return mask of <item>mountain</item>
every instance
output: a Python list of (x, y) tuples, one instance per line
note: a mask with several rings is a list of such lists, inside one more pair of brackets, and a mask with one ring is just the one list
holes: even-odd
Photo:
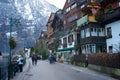
[[(59, 9), (58, 8), (44, 0), (0, 0), (0, 7), (1, 5), (0, 10), (0, 41), (1, 41), (0, 45), (4, 45), (4, 47), (2, 46), (0, 46), (0, 50), (6, 52), (4, 51), (8, 51), (9, 47), (8, 42), (10, 33), (10, 29), (12, 28), (12, 32), (11, 33), (14, 38), (15, 36), (15, 38), (17, 42), (17, 47), (16, 49), (23, 47), (29, 47), (34, 45), (35, 44), (35, 40), (39, 37), (40, 33), (41, 30), (45, 30), (47, 29), (46, 24), (49, 17), (51, 13), (51, 12), (55, 12)], [(11, 27), (10, 25), (10, 20), (12, 25)]]

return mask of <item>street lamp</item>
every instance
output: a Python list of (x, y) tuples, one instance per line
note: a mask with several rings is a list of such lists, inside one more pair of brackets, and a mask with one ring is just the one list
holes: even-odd
[[(10, 18), (10, 23), (9, 21), (10, 25), (10, 35), (9, 44), (10, 48), (9, 61), (9, 75), (12, 75), (13, 78), (13, 73), (11, 73), (12, 71), (12, 69), (11, 66), (12, 68), (11, 64), (12, 52), (12, 48), (13, 50), (16, 46), (16, 44), (13, 37), (12, 36), (12, 29), (13, 25), (18, 25), (19, 21), (20, 20), (16, 19)], [(9, 76), (9, 80), (10, 78), (12, 76)]]
[[(10, 39), (12, 37), (11, 33), (12, 31), (13, 21), (12, 23), (12, 18), (10, 18)], [(10, 48), (10, 65), (11, 63), (11, 46)], [(9, 46), (10, 46), (10, 45), (9, 44)]]
[[(8, 80), (10, 80), (11, 76), (11, 70), (12, 72), (11, 66), (12, 68), (11, 63), (11, 58), (12, 56), (10, 42), (9, 44), (10, 49), (9, 60), (9, 66), (8, 64), (9, 68), (9, 75)], [(10, 27), (10, 36), (9, 43), (10, 41), (12, 36), (11, 32), (12, 32), (13, 20), (14, 19), (10, 18), (10, 23), (9, 21)]]

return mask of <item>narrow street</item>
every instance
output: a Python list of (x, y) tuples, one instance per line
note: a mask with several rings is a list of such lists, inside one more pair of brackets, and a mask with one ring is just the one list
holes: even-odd
[[(0, 80), (120, 80), (120, 0), (0, 0)], [(48, 60), (53, 61), (59, 61), (54, 64), (50, 64)], [(38, 61), (37, 65), (33, 65), (32, 63), (36, 64), (37, 59)], [(71, 65), (74, 63), (75, 65)], [(32, 57), (32, 62), (31, 60)]]
[(118, 80), (113, 78), (112, 78), (109, 76), (105, 74), (100, 74), (102, 73), (95, 72), (91, 70), (86, 69), (88, 68), (83, 68), (70, 65), (59, 63), (51, 64), (50, 65), (48, 61), (38, 61), (38, 64), (33, 66), (31, 63), (31, 60), (28, 61), (30, 62), (28, 68), (30, 68), (21, 73), (18, 73), (17, 76), (14, 76), (16, 77), (11, 80)]

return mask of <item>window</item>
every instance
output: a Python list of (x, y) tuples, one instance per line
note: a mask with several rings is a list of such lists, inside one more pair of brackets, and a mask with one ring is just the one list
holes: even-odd
[(101, 36), (105, 36), (105, 32), (104, 28), (98, 28), (98, 35)]
[(105, 36), (105, 29), (103, 28), (90, 28), (91, 36)]
[(85, 31), (86, 33), (86, 37), (90, 37), (90, 31), (88, 27)]
[(112, 36), (111, 31), (111, 27), (107, 28), (107, 32), (106, 30), (107, 34), (107, 38), (111, 38)]
[(118, 3), (119, 5), (120, 8), (120, 2)]
[(67, 37), (63, 38), (63, 47), (66, 48), (67, 46), (67, 38), (65, 38)]
[(95, 53), (96, 51), (96, 49), (95, 44), (92, 44), (91, 47), (91, 53)]
[(69, 7), (65, 10), (66, 12), (67, 14), (70, 10), (70, 7)]
[(109, 48), (109, 53), (113, 53), (112, 52), (113, 47), (111, 46), (107, 47)]
[(91, 31), (91, 36), (97, 36), (98, 35), (97, 32), (97, 28), (91, 28), (90, 31), (91, 29), (90, 33)]
[[(65, 13), (67, 13), (72, 9), (76, 7), (77, 5), (78, 4), (74, 3), (68, 7), (65, 11)], [(69, 1), (70, 0), (68, 0), (68, 1)]]
[(64, 19), (64, 24), (66, 24), (66, 21)]
[(67, 38), (63, 38), (63, 44), (67, 43)]
[(84, 45), (82, 45), (81, 48), (83, 54), (87, 53), (86, 52), (86, 46)]
[(68, 41), (69, 45), (71, 45), (73, 41), (73, 35), (69, 35), (68, 37)]
[(70, 22), (77, 19), (78, 18), (77, 14), (74, 14), (68, 17), (68, 22)]
[(82, 4), (81, 9), (85, 7), (85, 5), (83, 5)]
[(90, 45), (86, 45), (86, 53), (90, 53)]
[(71, 9), (75, 8), (77, 6), (76, 3), (74, 3), (71, 5)]
[(81, 47), (82, 53), (92, 54), (96, 53), (96, 49), (95, 44), (85, 44), (87, 45), (82, 45)]
[(83, 30), (81, 30), (81, 38), (85, 38), (85, 31)]
[(95, 49), (95, 44), (87, 44), (86, 47), (87, 45), (87, 50), (85, 51), (89, 51), (86, 53), (95, 53), (96, 52)]

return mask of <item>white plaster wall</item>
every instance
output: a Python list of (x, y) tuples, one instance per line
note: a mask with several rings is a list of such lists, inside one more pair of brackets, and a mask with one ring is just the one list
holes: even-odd
[[(120, 41), (120, 20), (115, 22), (114, 22), (106, 25), (106, 29), (109, 27), (111, 27), (112, 34), (112, 38), (110, 38), (106, 40), (107, 46), (107, 53), (108, 51), (108, 46), (113, 46), (113, 51), (114, 53), (117, 52), (116, 49), (117, 48), (118, 48)], [(117, 47), (115, 46), (117, 45)]]
[[(69, 48), (74, 47), (75, 43), (75, 35), (76, 34), (72, 33), (70, 34), (69, 34), (61, 38), (61, 40), (63, 45), (63, 38), (65, 38), (66, 36), (67, 40), (67, 48)], [(68, 42), (68, 36), (70, 35), (73, 34), (73, 40), (72, 45), (69, 45)], [(59, 49), (63, 49), (63, 48), (62, 44), (61, 47), (57, 48)]]
[[(60, 38), (63, 45), (63, 38), (65, 38), (66, 36), (67, 40), (67, 48), (70, 48), (74, 47), (75, 43), (75, 34), (74, 33), (70, 33), (70, 34), (64, 36)], [(70, 35), (73, 34), (73, 40), (72, 45), (69, 45), (68, 42), (68, 36)], [(62, 51), (62, 53), (69, 53), (71, 51)], [(64, 49), (62, 45), (57, 49), (59, 50), (60, 49)], [(76, 53), (75, 50), (72, 50), (72, 54), (75, 54)], [(60, 53), (61, 53), (61, 52), (60, 51)]]

